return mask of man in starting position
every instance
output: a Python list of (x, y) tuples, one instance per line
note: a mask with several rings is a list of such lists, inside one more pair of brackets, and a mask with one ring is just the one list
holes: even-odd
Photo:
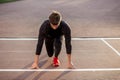
[(50, 20), (45, 20), (41, 26), (39, 31), (39, 35), (38, 40), (36, 51), (34, 62), (35, 63), (33, 63), (31, 68), (33, 69), (37, 69), (39, 68), (38, 64), (39, 60), (39, 56), (41, 52), (44, 40), (45, 40), (45, 42), (47, 53), (50, 58), (54, 55), (53, 62), (54, 63), (52, 63), (54, 67), (56, 67), (60, 65), (60, 61), (59, 61), (58, 57), (60, 53), (62, 45), (62, 38), (63, 34), (65, 38), (65, 43), (66, 49), (68, 60), (68, 68), (73, 68), (73, 65), (71, 59), (71, 52), (72, 48), (71, 43), (71, 31), (68, 25), (63, 21), (60, 13), (56, 11), (54, 11), (50, 14), (49, 19)]

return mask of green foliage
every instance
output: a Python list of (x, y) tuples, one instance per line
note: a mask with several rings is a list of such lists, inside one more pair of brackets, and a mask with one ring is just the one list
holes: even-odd
[(5, 3), (15, 1), (17, 0), (0, 0), (0, 3)]

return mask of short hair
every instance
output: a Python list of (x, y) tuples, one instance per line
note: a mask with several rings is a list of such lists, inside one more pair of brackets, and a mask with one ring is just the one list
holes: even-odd
[(61, 14), (59, 13), (61, 12), (55, 11), (54, 11), (50, 14), (49, 19), (50, 23), (54, 25), (58, 25), (60, 22), (62, 18)]

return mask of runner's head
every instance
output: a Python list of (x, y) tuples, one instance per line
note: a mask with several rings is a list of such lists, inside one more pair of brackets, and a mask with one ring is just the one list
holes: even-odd
[(60, 13), (56, 11), (54, 11), (50, 14), (49, 19), (50, 23), (53, 25), (59, 25), (61, 21), (62, 17)]

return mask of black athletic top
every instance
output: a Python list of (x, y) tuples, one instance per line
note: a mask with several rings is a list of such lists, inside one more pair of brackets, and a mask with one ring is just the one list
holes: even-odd
[(61, 21), (61, 22), (57, 29), (54, 30), (53, 28), (52, 30), (49, 20), (45, 20), (47, 21), (44, 21), (40, 28), (39, 33), (37, 46), (36, 51), (36, 55), (40, 55), (43, 44), (45, 38), (54, 38), (59, 37), (63, 35), (64, 35), (65, 39), (66, 50), (67, 54), (71, 54), (71, 47), (72, 49), (71, 42), (71, 31), (68, 25), (63, 21)]

